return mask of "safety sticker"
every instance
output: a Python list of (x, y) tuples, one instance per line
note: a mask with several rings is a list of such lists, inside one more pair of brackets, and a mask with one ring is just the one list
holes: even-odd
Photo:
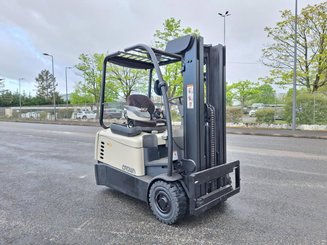
[(194, 95), (193, 84), (188, 84), (187, 87), (187, 109), (193, 109), (194, 107)]
[(177, 151), (173, 151), (173, 161), (179, 160), (178, 159), (178, 155)]

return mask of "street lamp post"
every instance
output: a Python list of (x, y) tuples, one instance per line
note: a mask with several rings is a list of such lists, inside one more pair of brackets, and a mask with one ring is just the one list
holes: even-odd
[(56, 120), (56, 106), (55, 91), (56, 84), (55, 81), (54, 66), (54, 60), (53, 55), (51, 55), (47, 53), (43, 53), (43, 55), (48, 56), (50, 56), (52, 61), (52, 67), (53, 83), (53, 98), (54, 114), (54, 120)]
[(65, 67), (65, 73), (66, 87), (66, 107), (68, 107), (68, 93), (67, 78), (67, 69), (71, 69), (74, 67), (67, 66), (69, 67)]
[(224, 45), (225, 47), (226, 33), (226, 17), (231, 15), (228, 10), (227, 12), (226, 10), (225, 14), (219, 13), (218, 13), (220, 16), (224, 18)]
[(294, 55), (293, 80), (293, 97), (292, 116), (292, 130), (295, 131), (296, 129), (296, 97), (297, 91), (296, 93), (297, 85), (296, 83), (297, 79), (297, 15), (298, 9), (297, 11), (298, 6), (298, 2), (299, 1), (295, 0), (295, 28), (294, 47)]
[(19, 83), (19, 98), (20, 112), (21, 114), (21, 80), (24, 80), (24, 78), (20, 78), (18, 79)]

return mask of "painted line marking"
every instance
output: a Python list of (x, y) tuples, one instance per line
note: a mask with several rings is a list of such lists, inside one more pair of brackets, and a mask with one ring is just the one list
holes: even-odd
[(77, 230), (81, 230), (91, 223), (93, 220), (93, 218), (91, 218), (89, 219), (84, 222), (77, 228), (75, 229)]

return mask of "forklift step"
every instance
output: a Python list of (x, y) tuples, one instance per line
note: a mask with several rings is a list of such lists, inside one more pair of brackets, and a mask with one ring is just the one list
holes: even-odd
[(161, 158), (156, 160), (150, 161), (146, 163), (145, 164), (146, 167), (152, 167), (152, 166), (156, 167), (161, 166), (167, 166), (168, 162), (168, 157), (163, 157), (165, 158)]

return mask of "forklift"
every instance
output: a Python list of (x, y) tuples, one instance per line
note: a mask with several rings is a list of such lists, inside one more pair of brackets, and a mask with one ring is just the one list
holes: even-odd
[[(166, 224), (173, 224), (187, 215), (198, 215), (224, 201), (240, 191), (240, 161), (226, 162), (225, 84), (226, 54), (225, 47), (219, 44), (215, 46), (204, 44), (203, 37), (194, 35), (187, 35), (168, 42), (164, 51), (143, 44), (139, 44), (114, 53), (104, 57), (99, 120), (103, 129), (97, 132), (95, 146), (95, 156), (96, 160), (95, 169), (96, 184), (106, 186), (147, 203), (158, 220)], [(128, 97), (125, 109), (126, 122), (120, 124), (114, 123), (107, 125), (104, 119), (105, 96), (107, 77), (107, 67), (109, 63), (115, 65), (132, 69), (143, 69), (148, 71), (149, 75), (147, 95), (133, 94)], [(169, 99), (167, 93), (168, 86), (163, 78), (161, 69), (168, 65), (180, 61), (183, 80), (183, 91), (181, 96)], [(160, 97), (164, 108), (161, 117), (152, 100), (153, 93)], [(172, 106), (177, 106), (181, 119), (180, 126), (172, 123)]]

